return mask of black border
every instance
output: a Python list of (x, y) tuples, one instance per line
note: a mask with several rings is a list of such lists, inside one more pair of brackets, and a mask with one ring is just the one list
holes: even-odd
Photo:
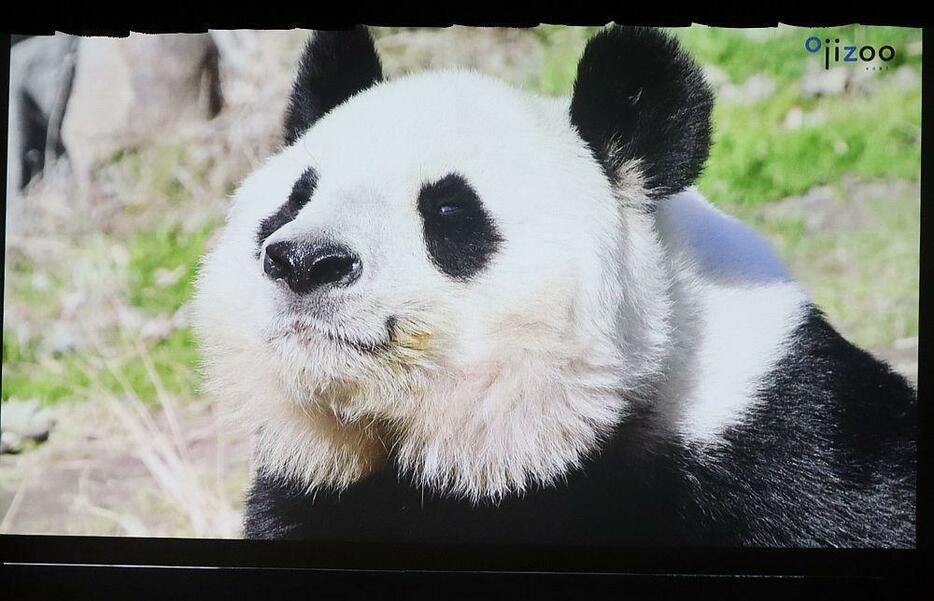
[(491, 598), (532, 599), (547, 598), (586, 599), (599, 595), (627, 598), (669, 599), (687, 591), (700, 593), (705, 597), (748, 599), (766, 586), (786, 596), (827, 599), (846, 591), (848, 599), (918, 599), (922, 589), (911, 581), (862, 578), (844, 580), (824, 578), (667, 575), (464, 572), (459, 573), (416, 571), (407, 572), (232, 569), (221, 570), (84, 566), (16, 565), (7, 567), (4, 590), (11, 598), (72, 599), (77, 590), (93, 591), (94, 598), (166, 599), (168, 590), (191, 591), (184, 598), (227, 595), (234, 599), (255, 598), (390, 599), (487, 599)]
[[(177, 581), (207, 582), (204, 573), (215, 573), (227, 584), (260, 575), (282, 583), (288, 573), (305, 583), (330, 573), (332, 583), (361, 578), (392, 583), (397, 576), (408, 575), (407, 581), (422, 582), (423, 592), (436, 593), (434, 573), (448, 584), (489, 580), (504, 570), (517, 576), (514, 581), (525, 583), (527, 576), (566, 575), (562, 582), (619, 585), (612, 573), (654, 587), (674, 577), (706, 590), (723, 575), (743, 584), (762, 579), (788, 585), (805, 577), (820, 590), (837, 587), (840, 583), (857, 584), (853, 591), (907, 594), (933, 574), (926, 504), (929, 477), (931, 412), (925, 397), (930, 345), (927, 339), (931, 265), (930, 236), (932, 212), (923, 200), (931, 188), (931, 127), (922, 132), (921, 282), (919, 328), (919, 446), (917, 550), (702, 548), (644, 549), (508, 546), (431, 546), (198, 539), (0, 535), (0, 561), (16, 583), (30, 582), (28, 593), (40, 582), (74, 583), (144, 581), (168, 577)], [(842, 8), (816, 1), (799, 7), (774, 7), (772, 15), (711, 15), (709, 7), (686, 9), (662, 2), (589, 11), (577, 4), (548, 0), (533, 7), (488, 9), (478, 4), (436, 6), (431, 10), (412, 5), (342, 6), (342, 15), (314, 11), (309, 3), (297, 3), (285, 8), (242, 6), (242, 15), (228, 5), (216, 8), (169, 2), (105, 10), (82, 1), (17, 7), (2, 26), (8, 33), (35, 34), (59, 31), (87, 35), (125, 35), (129, 32), (195, 32), (213, 28), (341, 28), (361, 21), (370, 25), (443, 26), (454, 24), (481, 26), (531, 26), (540, 22), (573, 25), (619, 23), (685, 27), (693, 22), (717, 26), (767, 27), (782, 23), (803, 26), (827, 26), (851, 23), (924, 27), (928, 20), (917, 5), (849, 4)], [(925, 29), (923, 36), (923, 97), (932, 98), (931, 34)], [(0, 74), (9, 87), (9, 35), (0, 39)], [(922, 106), (924, 124), (930, 122), (929, 102)], [(199, 566), (215, 566), (221, 571), (192, 570)], [(169, 566), (190, 566), (185, 570), (163, 569)], [(2, 122), (6, 131), (7, 111), (3, 109)]]
[(161, 566), (286, 568), (476, 572), (495, 571), (591, 573), (745, 575), (837, 577), (853, 573), (865, 578), (914, 578), (921, 575), (923, 566), (915, 549), (788, 549), (692, 547), (662, 548), (639, 548), (518, 545), (438, 545), (248, 540), (26, 535), (3, 535), (4, 549), (0, 558), (3, 562), (38, 564)]
[(218, 3), (164, 0), (158, 3), (130, 3), (105, 5), (84, 0), (60, 1), (48, 0), (41, 3), (20, 3), (3, 20), (0, 31), (19, 34), (50, 34), (57, 30), (75, 34), (123, 36), (130, 32), (202, 32), (208, 29), (279, 29), (302, 28), (331, 29), (346, 28), (355, 24), (445, 27), (451, 25), (529, 27), (542, 23), (573, 25), (602, 25), (612, 22), (634, 25), (687, 26), (693, 23), (724, 27), (770, 27), (782, 23), (799, 26), (832, 26), (852, 23), (922, 27), (927, 23), (927, 14), (915, 2), (841, 2), (833, 0), (785, 0), (780, 3), (751, 3), (728, 6), (710, 2), (685, 5), (669, 0), (634, 2), (567, 2), (563, 0), (542, 0), (529, 5), (479, 1), (435, 3), (431, 5), (403, 1), (342, 3), (338, 8), (316, 3)]

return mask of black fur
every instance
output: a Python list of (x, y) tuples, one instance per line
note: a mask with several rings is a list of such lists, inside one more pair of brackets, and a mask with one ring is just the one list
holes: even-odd
[(570, 110), (571, 120), (602, 164), (609, 177), (614, 180), (619, 166), (634, 159), (640, 160), (650, 198), (660, 198), (680, 191), (691, 184), (699, 175), (708, 156), (710, 143), (710, 116), (713, 98), (700, 69), (680, 47), (676, 40), (657, 29), (614, 26), (595, 35), (587, 45), (579, 63)]
[(285, 121), (285, 140), (290, 146), (321, 117), (355, 94), (366, 89), (382, 80), (382, 68), (371, 37), (366, 28), (358, 27), (348, 31), (316, 31), (309, 40), (303, 52), (291, 94)]
[(777, 365), (761, 392), (762, 404), (744, 425), (728, 430), (722, 447), (705, 450), (695, 449), (661, 427), (650, 411), (634, 415), (621, 424), (607, 445), (559, 484), (506, 499), (498, 505), (470, 503), (421, 490), (387, 466), (338, 495), (324, 490), (311, 495), (290, 484), (259, 473), (248, 499), (245, 524), (247, 537), (380, 542), (621, 545), (741, 545), (787, 547), (911, 547), (915, 544), (916, 394), (902, 377), (837, 334), (815, 308), (797, 330), (793, 350)]
[(436, 182), (423, 186), (418, 199), (418, 209), (423, 221), (423, 232), (428, 253), (432, 261), (440, 271), (457, 280), (466, 281), (486, 266), (501, 244), (502, 240), (493, 221), (485, 210), (477, 194), (461, 175), (450, 174)]
[(269, 236), (289, 222), (295, 219), (298, 213), (307, 203), (316, 189), (318, 178), (316, 171), (312, 167), (308, 167), (295, 183), (288, 199), (280, 207), (277, 212), (262, 221), (257, 234), (257, 256), (262, 245)]

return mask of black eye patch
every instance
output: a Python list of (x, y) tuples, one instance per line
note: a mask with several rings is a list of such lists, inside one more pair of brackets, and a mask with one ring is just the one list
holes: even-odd
[(430, 259), (441, 272), (456, 280), (466, 281), (486, 266), (502, 242), (494, 222), (484, 208), (477, 194), (461, 175), (450, 174), (437, 181), (423, 186), (418, 197), (418, 210), (422, 218), (426, 246)]
[(308, 167), (296, 181), (286, 202), (279, 208), (277, 212), (262, 221), (257, 234), (257, 254), (259, 253), (259, 249), (267, 238), (280, 228), (294, 219), (302, 208), (310, 199), (316, 187), (318, 179), (316, 171), (312, 167)]

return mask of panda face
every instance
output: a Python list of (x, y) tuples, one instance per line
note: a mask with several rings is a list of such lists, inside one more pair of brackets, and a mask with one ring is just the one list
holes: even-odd
[[(425, 483), (474, 495), (497, 495), (559, 476), (616, 423), (661, 360), (666, 340), (665, 274), (648, 219), (652, 198), (694, 176), (700, 165), (680, 164), (663, 174), (657, 164), (681, 152), (691, 163), (703, 163), (707, 141), (681, 138), (707, 131), (691, 123), (653, 128), (638, 120), (638, 102), (686, 103), (682, 70), (668, 64), (683, 60), (659, 34), (609, 32), (600, 39), (614, 58), (627, 43), (637, 55), (653, 49), (675, 78), (658, 84), (655, 77), (606, 90), (602, 72), (583, 63), (573, 99), (547, 100), (475, 73), (452, 71), (419, 74), (385, 82), (367, 32), (317, 32), (305, 51), (286, 123), (288, 145), (248, 178), (235, 195), (222, 240), (204, 262), (196, 301), (197, 323), (214, 392), (246, 408), (246, 422), (261, 428), (260, 454), (271, 467), (315, 485), (345, 485), (386, 458), (390, 446), (401, 467), (419, 474)], [(623, 95), (608, 115), (593, 95)], [(709, 97), (700, 94), (700, 121), (707, 119)], [(605, 63), (591, 42), (591, 62)]]
[(619, 230), (616, 203), (597, 162), (573, 131), (563, 107), (469, 72), (433, 73), (380, 84), (338, 106), (252, 178), (236, 198), (231, 225), (253, 239), (240, 241), (241, 260), (250, 264), (257, 305), (251, 312), (267, 314), (261, 334), (271, 348), (289, 362), (307, 363), (305, 381), (295, 384), (306, 396), (336, 380), (351, 382), (371, 377), (373, 371), (388, 370), (390, 377), (418, 362), (453, 373), (494, 357), (504, 332), (544, 328), (568, 331), (582, 302), (572, 291), (598, 289), (603, 249), (611, 248)]

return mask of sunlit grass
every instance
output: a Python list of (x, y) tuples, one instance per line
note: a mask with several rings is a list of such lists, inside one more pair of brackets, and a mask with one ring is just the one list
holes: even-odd
[(921, 29), (881, 26), (856, 26), (805, 28), (782, 25), (776, 28), (746, 29), (712, 28), (700, 25), (695, 25), (689, 28), (671, 28), (687, 49), (701, 64), (714, 66), (728, 75), (731, 82), (740, 84), (753, 74), (761, 74), (780, 82), (791, 82), (804, 75), (808, 54), (804, 47), (804, 41), (811, 36), (841, 40), (839, 46), (850, 45), (862, 46), (868, 44), (876, 46), (891, 45), (896, 49), (896, 56), (888, 65), (893, 69), (905, 63), (920, 66), (921, 56), (909, 52), (909, 45), (921, 40)]
[(173, 313), (189, 300), (193, 291), (193, 282), (200, 258), (205, 250), (205, 242), (216, 227), (217, 222), (210, 222), (193, 231), (186, 231), (178, 224), (142, 232), (133, 238), (128, 245), (130, 257), (129, 267), (130, 277), (130, 303), (153, 314)]
[[(867, 180), (890, 178), (916, 180), (920, 178), (920, 89), (903, 90), (883, 88), (868, 97), (846, 96), (804, 101), (799, 99), (794, 88), (785, 88), (768, 101), (749, 106), (719, 103), (714, 112), (714, 139), (710, 158), (698, 185), (714, 202), (724, 204), (757, 204), (803, 193), (812, 187), (834, 182), (846, 173)], [(820, 123), (791, 129), (784, 126), (786, 115), (794, 107), (820, 115)]]
[[(188, 232), (178, 225), (162, 226), (133, 234), (125, 244), (127, 260), (114, 259), (110, 261), (112, 269), (124, 271), (128, 286), (127, 298), (121, 298), (123, 291), (118, 285), (113, 291), (108, 306), (98, 307), (99, 311), (115, 312), (120, 302), (142, 310), (162, 329), (147, 343), (154, 369), (169, 393), (184, 398), (194, 398), (198, 385), (197, 367), (200, 359), (195, 339), (187, 326), (176, 327), (171, 322), (175, 314), (192, 296), (194, 277), (208, 237), (218, 222), (214, 219)], [(100, 385), (113, 394), (119, 393), (120, 384), (101, 367), (88, 360), (79, 349), (55, 349), (49, 331), (38, 331), (33, 338), (21, 340), (5, 327), (3, 339), (3, 363), (2, 398), (35, 398), (46, 404), (67, 400), (83, 400), (91, 397), (88, 369), (97, 374)], [(18, 260), (10, 275), (7, 302), (27, 303), (32, 318), (51, 322), (61, 315), (63, 297), (80, 285), (77, 280), (69, 280), (69, 273), (46, 274), (27, 260)], [(109, 339), (113, 355), (110, 359), (121, 369), (143, 402), (154, 402), (157, 394), (145, 367), (133, 350), (127, 347), (127, 332), (118, 330), (98, 333)], [(84, 249), (73, 254), (68, 263), (57, 267), (80, 272), (87, 261), (103, 259)], [(87, 333), (81, 331), (80, 320), (73, 325), (73, 334), (85, 340)]]

